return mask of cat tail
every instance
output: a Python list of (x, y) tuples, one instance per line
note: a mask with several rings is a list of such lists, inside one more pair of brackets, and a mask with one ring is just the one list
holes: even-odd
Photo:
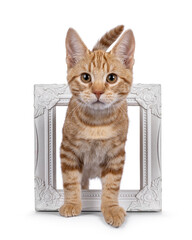
[(120, 35), (123, 31), (124, 30), (124, 26), (122, 25), (120, 25), (112, 29), (108, 32), (107, 32), (102, 36), (100, 40), (98, 40), (98, 41), (93, 48), (93, 51), (98, 50), (102, 50), (106, 51), (115, 41)]

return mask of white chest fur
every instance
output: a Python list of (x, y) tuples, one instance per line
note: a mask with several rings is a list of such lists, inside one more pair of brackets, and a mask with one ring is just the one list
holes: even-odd
[(102, 141), (97, 140), (93, 141), (95, 140), (82, 144), (81, 149), (81, 150), (83, 153), (83, 163), (84, 161), (83, 175), (87, 175), (88, 178), (91, 178), (100, 177), (101, 173), (101, 170), (100, 165), (104, 160), (108, 149), (107, 145), (104, 145)]

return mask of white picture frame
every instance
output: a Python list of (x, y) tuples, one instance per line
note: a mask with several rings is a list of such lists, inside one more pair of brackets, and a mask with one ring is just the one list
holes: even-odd
[[(162, 190), (161, 185), (162, 178), (161, 171), (161, 86), (156, 84), (134, 84), (127, 99), (128, 106), (140, 106), (140, 190), (120, 190), (119, 195), (119, 204), (127, 211), (161, 211), (162, 207), (162, 199), (161, 194)], [(63, 190), (58, 190), (56, 187), (56, 106), (67, 106), (71, 97), (71, 94), (67, 85), (61, 84), (50, 84), (38, 85), (40, 84), (34, 86), (34, 101), (35, 157), (35, 207), (36, 211), (57, 211), (64, 202), (64, 195)], [(101, 197), (101, 190), (82, 190), (82, 211), (100, 211)]]

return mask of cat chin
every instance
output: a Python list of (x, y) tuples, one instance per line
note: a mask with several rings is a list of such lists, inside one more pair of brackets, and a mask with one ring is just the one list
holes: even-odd
[(94, 110), (103, 110), (109, 108), (110, 106), (111, 105), (99, 102), (94, 102), (96, 103), (89, 104), (89, 108), (93, 109)]
[(111, 110), (115, 110), (118, 106), (119, 104), (119, 100), (118, 102), (106, 103), (102, 102), (98, 102), (86, 103), (80, 99), (78, 99), (78, 104), (82, 107), (87, 109), (88, 110), (89, 110), (94, 113), (98, 112), (105, 113), (107, 110), (107, 112)]
[(112, 105), (111, 104), (107, 104), (102, 102), (93, 102), (95, 103), (91, 103), (86, 106), (90, 107), (88, 108), (95, 111), (100, 111), (109, 109)]

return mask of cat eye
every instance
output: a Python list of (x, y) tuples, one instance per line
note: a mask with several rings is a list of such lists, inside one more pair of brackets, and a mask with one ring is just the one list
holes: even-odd
[(90, 74), (86, 73), (82, 73), (81, 75), (81, 79), (84, 83), (88, 83), (91, 82), (91, 78)]
[(109, 83), (115, 83), (116, 82), (118, 77), (116, 76), (118, 75), (112, 73), (108, 75), (106, 81)]

